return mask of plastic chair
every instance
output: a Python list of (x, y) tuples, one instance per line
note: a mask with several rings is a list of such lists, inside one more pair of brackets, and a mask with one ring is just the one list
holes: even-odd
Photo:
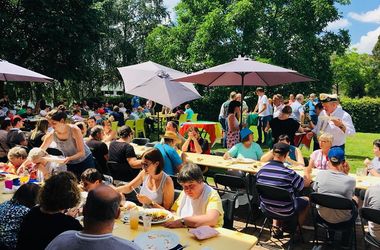
[(178, 121), (179, 123), (180, 126), (182, 123), (188, 122), (187, 121), (186, 117), (187, 119), (187, 114), (181, 114)]
[(145, 126), (145, 122), (144, 124), (145, 119), (137, 119), (135, 122), (135, 135), (138, 136), (139, 136), (140, 133), (143, 133), (143, 136), (146, 137)]
[[(353, 230), (354, 235), (352, 243), (354, 244), (354, 249), (356, 249), (356, 230), (355, 223), (357, 215), (357, 209), (355, 203), (350, 199), (343, 197), (335, 195), (329, 194), (324, 194), (314, 192), (310, 194), (310, 199), (313, 206), (312, 212), (313, 216), (314, 226), (314, 237), (313, 244), (318, 243), (318, 229), (321, 228), (327, 232), (331, 231), (336, 232), (346, 232), (349, 230)], [(350, 210), (352, 215), (351, 219), (345, 222), (337, 223), (330, 223), (326, 221), (318, 214), (316, 206), (317, 205), (328, 208), (340, 210)]]
[[(249, 219), (251, 214), (253, 214), (253, 212), (251, 200), (249, 196), (248, 185), (247, 181), (245, 177), (236, 176), (225, 174), (214, 174), (214, 180), (216, 188), (216, 190), (218, 190), (219, 195), (223, 198), (228, 198), (233, 200), (234, 204), (239, 196), (246, 196), (248, 201), (249, 211), (249, 213), (247, 213), (246, 224), (246, 228), (248, 225)], [(220, 186), (224, 186), (224, 188), (220, 188)]]
[(111, 129), (114, 131), (117, 131), (118, 127), (118, 122), (116, 121), (114, 121), (111, 123), (112, 125)]
[[(302, 241), (302, 234), (301, 227), (298, 221), (298, 214), (295, 208), (295, 202), (292, 193), (285, 189), (278, 187), (264, 184), (256, 183), (256, 188), (260, 199), (268, 199), (283, 202), (292, 202), (293, 206), (293, 214), (287, 215), (289, 216), (284, 216), (273, 213), (265, 208), (264, 206), (260, 205), (260, 208), (264, 215), (265, 219), (260, 230), (258, 237), (258, 241), (260, 241), (260, 237), (262, 233), (264, 227), (269, 219), (274, 220), (272, 219), (290, 222), (289, 230), (290, 236), (288, 247), (288, 249), (292, 249), (293, 246), (295, 233), (298, 226), (300, 234)], [(269, 228), (270, 230), (270, 236), (273, 228), (273, 224), (272, 223)], [(294, 221), (296, 223), (290, 223)]]
[(132, 143), (134, 143), (140, 146), (143, 146), (150, 142), (150, 139), (148, 138), (134, 138), (132, 141)]
[(191, 119), (192, 122), (197, 122), (198, 120), (198, 113), (194, 113)]
[(380, 224), (380, 210), (369, 208), (361, 208), (359, 211), (361, 220), (362, 222), (362, 229), (364, 237), (365, 243), (365, 248), (368, 249), (372, 246), (376, 248), (380, 249), (380, 242), (368, 232), (365, 232), (364, 228), (365, 222), (365, 221), (369, 221), (378, 224)]
[(135, 130), (135, 120), (126, 120), (125, 123), (125, 125), (129, 126), (131, 129)]

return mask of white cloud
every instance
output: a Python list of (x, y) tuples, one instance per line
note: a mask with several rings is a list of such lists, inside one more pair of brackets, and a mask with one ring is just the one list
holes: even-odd
[(363, 13), (349, 12), (348, 15), (351, 18), (361, 22), (372, 23), (380, 23), (380, 4), (376, 9)]
[(326, 31), (337, 31), (337, 30), (345, 28), (351, 25), (351, 24), (347, 19), (343, 18), (344, 19), (339, 19), (332, 22), (329, 22), (327, 26), (325, 28)]
[(359, 53), (365, 53), (372, 54), (372, 50), (374, 47), (377, 41), (380, 34), (380, 25), (377, 29), (370, 31), (365, 35), (361, 36), (360, 41), (357, 43), (351, 46), (352, 48), (356, 48)]

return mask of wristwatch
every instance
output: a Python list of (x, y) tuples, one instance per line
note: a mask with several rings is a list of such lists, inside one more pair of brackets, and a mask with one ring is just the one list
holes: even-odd
[(187, 227), (185, 223), (185, 219), (183, 218), (180, 219), (182, 225), (185, 227)]

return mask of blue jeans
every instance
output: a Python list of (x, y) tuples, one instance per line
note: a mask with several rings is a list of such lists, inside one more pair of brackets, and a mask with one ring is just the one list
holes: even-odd
[(226, 148), (227, 146), (227, 138), (228, 124), (226, 118), (220, 117), (219, 116), (219, 121), (222, 126), (223, 132), (224, 132), (223, 135), (223, 147)]
[[(267, 134), (264, 130), (267, 125), (267, 124), (270, 120), (271, 116), (269, 115), (267, 116), (259, 116), (257, 130), (258, 128), (258, 138), (257, 142), (259, 143), (263, 143), (265, 142), (267, 138)], [(264, 142), (262, 139), (262, 133), (264, 133)]]

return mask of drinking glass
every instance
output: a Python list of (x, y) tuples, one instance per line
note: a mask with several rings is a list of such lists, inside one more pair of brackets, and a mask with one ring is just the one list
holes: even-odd
[(144, 231), (149, 231), (151, 229), (152, 215), (148, 213), (147, 213), (143, 215), (143, 221)]
[(137, 208), (133, 208), (135, 209), (131, 209), (130, 212), (129, 223), (130, 221), (130, 229), (135, 230), (139, 229), (138, 228), (139, 218), (139, 212)]

